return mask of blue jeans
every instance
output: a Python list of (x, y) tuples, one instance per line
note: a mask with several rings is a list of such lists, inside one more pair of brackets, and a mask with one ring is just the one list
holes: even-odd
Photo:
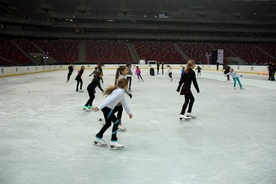
[(239, 77), (235, 77), (237, 78), (233, 78), (234, 82), (234, 87), (236, 87), (236, 81), (238, 81), (240, 88), (241, 90), (242, 86), (242, 85), (239, 79)]

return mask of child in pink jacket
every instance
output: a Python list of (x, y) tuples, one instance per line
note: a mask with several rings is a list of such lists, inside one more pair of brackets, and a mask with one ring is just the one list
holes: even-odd
[(140, 78), (143, 82), (143, 79), (141, 75), (141, 69), (140, 71), (139, 66), (136, 66), (136, 71), (135, 72), (138, 78), (138, 79), (140, 83)]

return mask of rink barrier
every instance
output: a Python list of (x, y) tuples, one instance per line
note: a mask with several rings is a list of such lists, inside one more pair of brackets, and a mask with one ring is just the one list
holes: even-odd
[[(68, 71), (68, 66), (70, 65), (42, 65), (38, 66), (22, 66), (4, 67), (0, 67), (0, 77), (6, 77), (22, 75), (32, 74), (44, 72), (48, 72), (65, 70)], [(237, 72), (240, 73), (255, 74), (259, 75), (262, 74), (266, 74), (268, 73), (267, 66), (243, 65), (228, 65), (231, 67)], [(156, 73), (157, 64), (132, 64), (133, 74), (136, 67), (137, 65), (141, 69), (143, 73), (146, 72), (148, 73), (150, 68), (154, 68)], [(222, 65), (219, 65), (218, 71), (217, 69), (217, 65), (198, 65), (202, 68), (203, 72), (205, 70), (217, 72), (222, 72)], [(89, 65), (85, 64), (87, 65), (74, 65), (74, 71), (79, 70), (81, 66), (85, 66), (86, 70), (93, 70), (97, 66), (94, 64)], [(126, 64), (108, 65), (107, 64), (103, 66), (103, 70), (115, 70), (120, 66)], [(171, 65), (173, 71), (177, 71), (175, 70), (181, 71), (183, 65), (184, 67), (185, 65), (186, 64), (180, 65), (182, 64), (170, 64), (170, 67)], [(167, 73), (167, 64), (165, 64), (164, 67), (164, 72)], [(161, 70), (161, 64), (160, 66), (160, 72)]]

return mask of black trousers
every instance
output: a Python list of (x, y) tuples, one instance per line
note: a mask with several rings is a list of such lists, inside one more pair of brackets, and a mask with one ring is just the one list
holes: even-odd
[(111, 109), (107, 107), (105, 107), (102, 109), (103, 115), (104, 113), (105, 122), (106, 122), (104, 126), (103, 126), (99, 132), (99, 133), (96, 134), (97, 137), (102, 138), (103, 136), (103, 135), (107, 129), (111, 126), (111, 121), (113, 124), (111, 139), (112, 141), (116, 141), (117, 139), (117, 133), (119, 122), (120, 120), (114, 115), (114, 111)]
[(72, 72), (69, 72), (67, 76), (67, 81), (71, 80), (70, 79), (71, 74), (72, 76)]
[(188, 93), (190, 94), (186, 94), (184, 95), (185, 101), (182, 107), (181, 113), (180, 114), (184, 115), (187, 107), (189, 104), (188, 111), (186, 112), (191, 113), (192, 111), (192, 109), (195, 99), (192, 93)]
[(130, 91), (131, 89), (132, 77), (127, 77), (129, 89)]
[(88, 90), (89, 98), (90, 99), (86, 102), (85, 106), (92, 106), (93, 100), (95, 99), (95, 95), (94, 90)]
[(80, 84), (80, 90), (82, 90), (82, 87), (83, 83), (82, 78), (78, 77), (76, 78), (77, 82), (76, 90), (77, 92)]

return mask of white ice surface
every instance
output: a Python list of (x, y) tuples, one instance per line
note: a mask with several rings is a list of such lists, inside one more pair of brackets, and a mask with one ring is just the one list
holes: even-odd
[[(174, 81), (170, 81), (167, 75), (149, 76), (147, 72), (143, 71), (144, 82), (138, 82), (137, 77), (133, 76), (132, 92), (133, 98), (125, 96), (133, 113), (133, 119), (129, 119), (126, 113), (123, 114), (123, 122), (128, 131), (118, 133), (119, 142), (125, 145), (125, 150), (111, 150), (107, 147), (99, 147), (92, 144), (95, 134), (100, 130), (101, 126), (95, 119), (102, 117), (102, 112), (85, 112), (81, 110), (88, 98), (87, 92), (75, 93), (75, 70), (69, 83), (65, 83), (67, 71), (61, 71), (4, 78), (0, 78), (0, 184), (86, 184), (95, 183), (104, 184), (109, 183), (132, 184), (267, 184), (276, 183), (276, 123), (275, 119), (276, 95), (276, 82), (267, 81), (267, 77), (245, 75), (240, 79), (246, 90), (233, 90), (233, 81), (226, 81), (226, 77), (220, 72), (212, 72), (202, 71), (202, 75), (197, 78), (201, 93), (197, 94), (192, 86), (196, 101), (192, 112), (198, 117), (189, 121), (180, 121), (178, 117), (184, 100), (176, 91), (180, 71), (174, 70)], [(113, 84), (115, 71), (106, 69), (103, 88)], [(104, 98), (98, 89), (93, 106), (100, 104)], [(91, 80), (88, 76), (91, 71), (85, 71), (83, 77), (85, 90)], [(103, 135), (106, 140), (110, 139), (111, 129)]]

